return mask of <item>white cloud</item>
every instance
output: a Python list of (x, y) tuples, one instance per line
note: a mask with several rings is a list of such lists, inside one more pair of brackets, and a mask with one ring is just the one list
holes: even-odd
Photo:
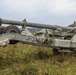
[(30, 19), (30, 21), (41, 22), (49, 23), (53, 23), (58, 24), (56, 23), (60, 24), (58, 23), (63, 24), (68, 24), (70, 22), (71, 24), (71, 22), (76, 20), (76, 0), (0, 0), (0, 11), (1, 9), (0, 13), (0, 17), (14, 19), (24, 19), (22, 18)]
[(29, 11), (37, 7), (37, 4), (38, 6), (41, 0), (5, 0), (3, 1), (5, 6), (9, 8), (8, 9), (12, 10), (13, 11)]
[(73, 0), (3, 0), (4, 3), (2, 4), (6, 7), (8, 7), (6, 8), (12, 11), (21, 12), (29, 12), (27, 13), (31, 12), (29, 13), (33, 12), (37, 13), (36, 12), (45, 10), (47, 12), (51, 14), (51, 13), (56, 14), (62, 15), (62, 14), (66, 16), (70, 15), (74, 13), (76, 13), (76, 2)]
[(47, 11), (50, 13), (57, 14), (55, 15), (59, 14), (58, 15), (68, 16), (72, 14), (75, 14), (76, 12), (76, 1), (72, 0), (48, 0), (46, 7)]
[(70, 0), (57, 0), (55, 3), (55, 11), (60, 12), (67, 15), (71, 14), (76, 12), (76, 8), (74, 7), (76, 7), (76, 3)]

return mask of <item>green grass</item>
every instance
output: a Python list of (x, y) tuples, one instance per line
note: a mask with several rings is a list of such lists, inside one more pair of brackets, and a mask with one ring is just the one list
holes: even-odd
[(69, 54), (63, 55), (65, 54), (61, 54), (56, 56), (53, 55), (52, 50), (51, 48), (41, 47), (34, 46), (30, 45), (26, 45), (22, 44), (18, 43), (20, 44), (12, 45), (8, 45), (8, 46), (4, 48), (0, 47), (0, 75), (76, 75), (76, 55)]

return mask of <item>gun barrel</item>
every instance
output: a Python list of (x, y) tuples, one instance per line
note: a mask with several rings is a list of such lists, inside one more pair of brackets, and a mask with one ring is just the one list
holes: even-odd
[(55, 29), (60, 28), (64, 30), (70, 30), (74, 28), (75, 27), (65, 27), (54, 25), (43, 24), (35, 23), (28, 22), (20, 21), (8, 20), (0, 18), (0, 24), (8, 24), (21, 26), (25, 25), (26, 26), (31, 27), (44, 28), (51, 29)]

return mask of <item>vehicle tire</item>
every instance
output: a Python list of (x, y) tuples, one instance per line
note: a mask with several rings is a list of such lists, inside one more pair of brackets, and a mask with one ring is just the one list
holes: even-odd
[[(21, 33), (19, 28), (15, 26), (7, 26), (4, 31), (4, 33), (19, 33), (20, 34)], [(10, 44), (15, 44), (19, 42), (16, 40), (10, 40)]]
[(57, 50), (59, 49), (54, 48), (53, 51), (53, 55), (59, 55), (61, 53)]
[(1, 35), (4, 31), (5, 27), (4, 26), (0, 26), (0, 33)]
[(18, 27), (14, 26), (7, 26), (4, 31), (4, 33), (20, 33), (20, 29)]

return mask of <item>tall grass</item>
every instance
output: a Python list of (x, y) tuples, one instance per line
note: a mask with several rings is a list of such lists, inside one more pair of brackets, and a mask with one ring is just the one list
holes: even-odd
[(1, 46), (0, 51), (0, 75), (76, 75), (76, 57), (75, 55), (67, 54), (66, 55), (62, 54), (55, 56), (53, 55), (52, 50), (51, 48), (41, 47), (30, 45), (26, 45), (18, 43), (19, 44), (13, 45), (8, 45), (7, 47), (3, 48)]

